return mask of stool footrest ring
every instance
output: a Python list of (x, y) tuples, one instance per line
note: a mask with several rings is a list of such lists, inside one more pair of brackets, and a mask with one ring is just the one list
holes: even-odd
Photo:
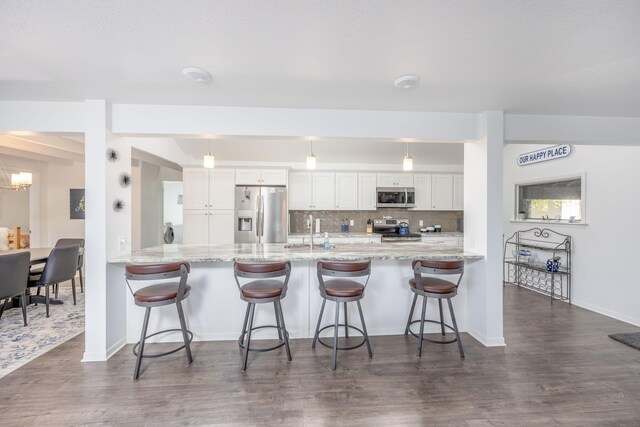
[[(184, 344), (179, 347), (169, 351), (161, 353), (155, 353), (151, 354), (143, 353), (142, 358), (155, 358), (165, 356), (179, 351), (185, 348)], [(168, 329), (170, 330), (165, 330), (154, 333), (145, 337), (145, 342), (149, 338), (160, 334), (174, 332), (178, 332), (182, 333), (182, 329)], [(140, 340), (133, 346), (133, 354), (138, 356), (138, 349), (140, 344)], [(193, 333), (188, 330), (186, 331), (189, 336), (189, 343), (191, 343), (193, 339)]]
[[(427, 338), (423, 337), (423, 340), (438, 344), (448, 344), (457, 342), (457, 338), (451, 339), (453, 340), (443, 341), (434, 340)], [(441, 325), (440, 321), (432, 320), (426, 320), (425, 318), (425, 323), (433, 323)], [(446, 324), (442, 324), (447, 328), (452, 332), (455, 332), (455, 329), (451, 326), (445, 323)], [(415, 337), (420, 339), (419, 335), (413, 332), (409, 326), (409, 333)], [(417, 323), (422, 321), (418, 319), (410, 322), (410, 326)]]
[[(366, 339), (363, 330), (359, 328), (352, 325), (338, 324), (338, 327), (347, 327), (354, 330), (358, 331), (362, 336), (362, 341), (356, 345), (345, 347), (337, 347), (337, 350), (351, 350), (356, 349), (360, 347), (366, 343)], [(323, 330), (330, 328), (335, 328), (335, 324), (331, 324), (318, 329), (318, 336), (317, 342), (326, 347), (333, 349), (333, 344), (328, 344), (322, 341), (323, 339), (327, 339), (331, 337), (327, 337), (321, 338), (319, 335)]]
[(273, 347), (265, 348), (250, 348), (246, 349), (244, 344), (244, 340), (246, 335), (248, 331), (243, 332), (238, 339), (238, 343), (240, 348), (244, 350), (259, 352), (263, 352), (270, 351), (277, 349), (285, 345), (284, 336), (288, 339), (289, 338), (289, 334), (284, 328), (273, 325), (262, 325), (264, 326), (259, 326), (251, 328), (251, 331), (254, 331), (258, 329), (269, 328), (279, 329), (283, 335), (283, 339), (278, 339), (279, 343)]

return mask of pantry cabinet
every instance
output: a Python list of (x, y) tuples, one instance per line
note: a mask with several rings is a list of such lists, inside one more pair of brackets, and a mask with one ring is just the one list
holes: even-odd
[(183, 172), (183, 244), (218, 244), (233, 243), (235, 183), (235, 169), (226, 169), (185, 168)]

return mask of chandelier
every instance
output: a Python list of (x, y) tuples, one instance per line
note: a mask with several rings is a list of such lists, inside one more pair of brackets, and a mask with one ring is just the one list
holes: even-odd
[(16, 191), (28, 189), (32, 184), (32, 173), (26, 172), (13, 173), (9, 173), (5, 167), (0, 162), (0, 189), (9, 190), (16, 190)]

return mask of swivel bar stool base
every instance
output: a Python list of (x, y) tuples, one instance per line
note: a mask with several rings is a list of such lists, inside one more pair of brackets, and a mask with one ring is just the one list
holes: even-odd
[[(242, 300), (248, 302), (243, 324), (242, 332), (238, 339), (238, 343), (243, 352), (242, 373), (247, 369), (249, 352), (265, 352), (275, 350), (284, 346), (286, 351), (288, 361), (292, 360), (288, 339), (290, 335), (286, 329), (284, 317), (280, 301), (286, 296), (287, 287), (291, 269), (291, 265), (289, 261), (283, 262), (259, 263), (234, 263), (234, 274)], [(266, 348), (257, 348), (251, 347), (252, 333), (258, 329), (274, 328), (278, 331), (279, 343), (274, 346)], [(256, 304), (270, 303), (274, 304), (275, 317), (276, 325), (270, 325), (254, 326), (254, 317)], [(241, 279), (252, 280), (241, 284)]]
[[(156, 358), (168, 355), (185, 349), (188, 363), (192, 364), (193, 360), (190, 345), (194, 335), (187, 328), (182, 303), (190, 294), (191, 286), (187, 284), (187, 277), (190, 270), (189, 264), (185, 262), (176, 262), (163, 264), (130, 264), (126, 266), (126, 279), (134, 299), (136, 305), (146, 308), (140, 341), (133, 346), (133, 354), (137, 356), (134, 371), (134, 379), (139, 379), (142, 358)], [(147, 335), (151, 308), (175, 304), (177, 309), (180, 328), (164, 330)], [(151, 337), (172, 332), (181, 332), (184, 345), (165, 352), (149, 354), (144, 352), (146, 340)], [(131, 288), (129, 281), (145, 281), (149, 280), (160, 281), (179, 277), (179, 282), (165, 282), (144, 287), (134, 292)]]
[[(323, 300), (311, 348), (315, 349), (317, 341), (324, 346), (333, 350), (332, 365), (334, 371), (337, 367), (337, 350), (353, 350), (366, 344), (369, 357), (373, 355), (360, 302), (364, 295), (364, 291), (370, 277), (370, 261), (358, 262), (346, 262), (318, 261), (317, 270), (320, 292)], [(340, 326), (345, 328), (345, 338), (349, 338), (349, 328), (358, 332), (362, 335), (362, 341), (352, 346), (338, 346), (338, 334)], [(335, 319), (334, 323), (321, 327), (322, 320), (327, 300), (336, 302)], [(349, 324), (347, 306), (347, 302), (356, 302), (362, 327), (361, 329)], [(327, 343), (319, 336), (321, 332), (330, 328), (334, 329), (333, 343), (331, 345)], [(339, 323), (340, 305), (342, 301), (344, 309), (344, 323)], [(366, 277), (364, 284), (348, 278)], [(324, 276), (336, 277), (325, 281)]]
[[(457, 289), (461, 281), (464, 270), (464, 260), (416, 260), (411, 263), (414, 271), (414, 278), (409, 281), (409, 286), (414, 295), (405, 330), (405, 335), (411, 334), (419, 340), (417, 352), (417, 357), (421, 357), (424, 341), (440, 344), (457, 343), (461, 360), (465, 358), (453, 307), (450, 299), (457, 295)], [(439, 340), (428, 339), (424, 335), (424, 323), (439, 323), (443, 339)], [(426, 312), (428, 297), (437, 299), (439, 307), (439, 321), (426, 319)], [(452, 326), (444, 323), (442, 303), (443, 298), (447, 300)], [(422, 296), (422, 307), (420, 319), (412, 320), (418, 296)], [(433, 276), (435, 275), (459, 275), (456, 283)], [(416, 333), (411, 330), (411, 325), (420, 323), (420, 332)], [(452, 339), (447, 339), (445, 327), (456, 336)]]

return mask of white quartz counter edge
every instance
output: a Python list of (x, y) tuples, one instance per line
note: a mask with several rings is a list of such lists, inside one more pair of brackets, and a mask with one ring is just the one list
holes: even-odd
[(378, 260), (407, 260), (420, 258), (443, 259), (462, 258), (468, 260), (475, 260), (485, 258), (481, 255), (467, 252), (458, 247), (448, 247), (441, 244), (419, 243), (382, 243), (380, 244), (338, 244), (327, 252), (321, 248), (298, 247), (292, 248), (286, 248), (284, 244), (262, 244), (194, 245), (163, 245), (109, 258), (108, 263), (132, 263), (173, 262), (179, 261), (198, 262), (264, 261), (294, 260), (361, 260), (365, 259)]

